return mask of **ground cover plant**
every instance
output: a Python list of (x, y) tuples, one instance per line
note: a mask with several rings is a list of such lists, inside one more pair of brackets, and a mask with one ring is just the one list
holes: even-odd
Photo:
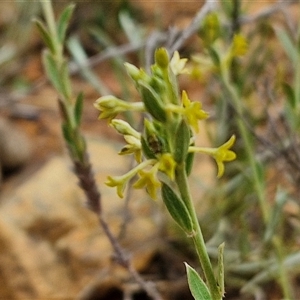
[[(132, 182), (134, 188), (145, 188), (151, 198), (160, 198), (175, 221), (192, 241), (200, 264), (186, 265), (189, 287), (194, 299), (217, 299), (234, 297), (237, 292), (241, 298), (267, 299), (273, 297), (288, 299), (297, 299), (297, 281), (300, 265), (299, 240), (299, 202), (298, 198), (299, 166), (298, 138), (299, 122), (299, 28), (299, 24), (291, 22), (287, 17), (274, 26), (270, 18), (276, 12), (284, 12), (292, 1), (279, 3), (253, 17), (246, 18), (247, 4), (242, 1), (223, 1), (218, 4), (207, 1), (189, 26), (172, 40), (170, 31), (147, 49), (143, 68), (125, 62), (123, 51), (114, 56), (116, 72), (121, 79), (124, 97), (109, 95), (107, 88), (94, 76), (78, 40), (72, 39), (67, 43), (83, 75), (104, 95), (94, 102), (96, 109), (101, 110), (100, 119), (108, 119), (112, 127), (122, 134), (127, 144), (119, 151), (121, 155), (133, 154), (136, 163), (126, 174), (115, 177), (108, 175), (106, 185), (117, 188), (118, 196), (123, 197)], [(59, 104), (62, 117), (62, 131), (80, 185), (85, 192), (90, 209), (96, 213), (100, 223), (111, 242), (120, 264), (124, 266), (153, 299), (162, 299), (160, 292), (152, 283), (147, 282), (136, 271), (107, 224), (101, 208), (101, 195), (93, 178), (85, 140), (80, 130), (84, 94), (73, 95), (67, 60), (64, 54), (67, 28), (75, 6), (67, 6), (56, 22), (50, 2), (41, 2), (44, 10), (45, 22), (35, 21), (47, 46), (43, 56), (46, 73), (59, 95)], [(194, 154), (198, 152), (210, 155), (216, 162), (217, 168), (215, 186), (208, 189), (205, 194), (206, 209), (200, 214), (195, 208), (189, 188), (188, 177), (192, 169)], [(205, 92), (212, 113), (211, 122), (203, 104), (190, 99), (188, 91), (182, 91), (177, 80), (179, 75), (197, 82)], [(195, 136), (199, 129), (199, 120), (206, 120), (212, 147), (204, 147), (195, 143)], [(178, 52), (192, 35), (201, 47), (187, 49), (188, 62)], [(139, 95), (139, 101), (128, 101), (137, 97), (129, 94), (128, 82), (124, 83), (123, 76), (129, 76)], [(120, 18), (125, 30), (136, 25), (129, 15), (123, 14)], [(109, 45), (107, 37), (94, 27), (93, 34)], [(138, 40), (131, 43), (137, 48), (142, 47), (143, 33)], [(276, 287), (276, 296), (270, 291), (269, 286)], [(124, 113), (122, 120), (115, 118)]]

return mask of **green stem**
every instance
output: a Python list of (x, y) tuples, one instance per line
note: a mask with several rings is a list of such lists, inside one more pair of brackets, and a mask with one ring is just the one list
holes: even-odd
[(192, 237), (197, 253), (198, 257), (206, 279), (207, 283), (209, 289), (213, 300), (222, 299), (213, 271), (209, 256), (208, 255), (205, 243), (201, 229), (198, 220), (195, 208), (192, 200), (186, 173), (185, 169), (185, 165), (184, 163), (177, 166), (176, 171), (176, 182), (180, 192), (183, 201), (184, 201), (192, 219), (194, 229), (195, 233)]

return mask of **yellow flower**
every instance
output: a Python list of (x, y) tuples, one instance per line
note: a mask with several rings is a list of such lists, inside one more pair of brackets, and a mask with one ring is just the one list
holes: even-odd
[(123, 147), (119, 153), (121, 155), (134, 154), (137, 162), (140, 163), (142, 159), (141, 144), (141, 143), (140, 139), (130, 135), (124, 135), (124, 138), (128, 144)]
[(124, 197), (123, 194), (127, 184), (128, 180), (128, 178), (127, 177), (123, 175), (124, 176), (114, 176), (116, 177), (109, 176), (108, 175), (107, 180), (105, 183), (107, 186), (112, 187), (116, 187), (117, 189), (117, 193), (120, 198), (122, 198)]
[(248, 50), (248, 44), (246, 38), (240, 34), (236, 34), (233, 39), (233, 40), (231, 48), (231, 53), (232, 57), (241, 56), (245, 55)]
[(208, 113), (203, 110), (202, 111), (202, 106), (200, 102), (191, 102), (185, 90), (182, 93), (182, 101), (184, 109), (183, 114), (186, 116), (188, 124), (193, 127), (196, 133), (199, 132), (198, 121), (198, 120), (202, 120), (208, 118)]
[(229, 150), (233, 145), (235, 141), (235, 135), (233, 135), (228, 141), (219, 147), (217, 148), (209, 148), (195, 147), (193, 146), (189, 147), (189, 152), (198, 152), (208, 154), (212, 156), (215, 160), (217, 164), (218, 170), (217, 177), (220, 178), (224, 173), (225, 168), (224, 167), (224, 162), (226, 162), (233, 161), (236, 157), (236, 153), (231, 150)]
[(124, 196), (123, 194), (129, 180), (133, 177), (144, 168), (149, 165), (154, 165), (157, 161), (158, 160), (150, 159), (152, 160), (147, 160), (141, 163), (122, 176), (108, 176), (106, 182), (104, 183), (108, 186), (117, 188), (117, 193), (120, 198), (123, 198)]
[(175, 176), (175, 171), (176, 163), (173, 157), (170, 153), (165, 153), (161, 155), (159, 159), (159, 170), (163, 172), (172, 180), (174, 180)]
[(181, 59), (179, 54), (178, 51), (175, 51), (172, 58), (170, 62), (170, 67), (172, 71), (175, 75), (184, 74), (188, 74), (189, 72), (187, 68), (185, 68), (185, 66), (188, 60), (187, 58), (183, 58)]
[(157, 164), (151, 168), (150, 171), (146, 171), (142, 170), (139, 173), (140, 178), (137, 180), (133, 186), (135, 188), (140, 189), (145, 187), (151, 198), (155, 200), (157, 196), (157, 189), (161, 187), (161, 184), (157, 177), (158, 168), (158, 164)]

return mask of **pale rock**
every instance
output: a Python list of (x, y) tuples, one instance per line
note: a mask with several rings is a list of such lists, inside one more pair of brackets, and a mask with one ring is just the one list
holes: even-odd
[[(77, 185), (77, 180), (72, 171), (71, 162), (67, 156), (51, 158), (42, 168), (20, 185), (9, 195), (5, 194), (0, 201), (0, 298), (21, 300), (28, 299), (80, 299), (88, 300), (104, 286), (100, 282), (107, 284), (112, 277), (111, 288), (119, 281), (121, 292), (125, 283), (133, 282), (128, 272), (113, 262), (113, 250), (107, 238), (99, 226), (97, 216), (86, 208), (84, 195)], [(160, 200), (152, 202), (143, 190), (132, 190), (129, 204), (130, 220), (127, 225), (126, 235), (121, 239), (121, 243), (131, 256), (135, 267), (140, 271), (147, 270), (153, 258), (164, 242), (160, 232), (163, 222), (169, 222), (171, 218), (164, 216), (165, 211)], [(88, 147), (95, 174), (102, 196), (102, 203), (105, 217), (114, 234), (118, 235), (124, 218), (124, 200), (117, 197), (115, 188), (107, 187), (104, 183), (108, 175), (120, 175), (128, 171), (130, 164), (130, 158), (117, 155), (122, 146), (111, 141), (88, 138)], [(196, 165), (195, 169), (198, 179), (192, 176), (193, 194), (200, 196), (204, 188), (199, 183), (203, 175), (207, 174), (208, 168), (199, 168)]]
[[(104, 270), (109, 270), (113, 267), (112, 258), (113, 252), (111, 246), (99, 225), (97, 217), (86, 208), (84, 195), (77, 185), (77, 180), (71, 169), (71, 163), (67, 157), (55, 157), (48, 162), (36, 173), (25, 182), (15, 189), (13, 193), (0, 201), (0, 296), (4, 299), (47, 299), (52, 297), (62, 299), (74, 299), (84, 288), (94, 283), (99, 273)], [(117, 151), (121, 148), (108, 141), (90, 139), (88, 143), (92, 161), (103, 199), (103, 207), (107, 220), (116, 235), (119, 231), (123, 216), (124, 200), (117, 197), (115, 189), (106, 187), (103, 183), (107, 175), (115, 175), (124, 173), (128, 169), (129, 161), (127, 157), (118, 156)], [(133, 217), (128, 224), (128, 233), (121, 241), (133, 255), (133, 261), (138, 269), (145, 268), (147, 261), (155, 251), (156, 243), (152, 242), (147, 251), (143, 248), (147, 240), (157, 235), (157, 227), (151, 219), (153, 201), (140, 191), (136, 191), (132, 199), (130, 209)], [(128, 273), (122, 270), (117, 277), (128, 278)]]

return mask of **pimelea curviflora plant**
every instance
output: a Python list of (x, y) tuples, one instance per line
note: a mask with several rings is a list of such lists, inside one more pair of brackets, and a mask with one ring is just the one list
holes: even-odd
[[(199, 130), (198, 121), (208, 118), (208, 113), (203, 110), (200, 102), (191, 101), (186, 91), (180, 92), (177, 80), (177, 75), (187, 73), (185, 66), (188, 59), (181, 59), (177, 51), (170, 60), (166, 48), (158, 48), (155, 53), (155, 62), (151, 69), (151, 75), (127, 62), (125, 66), (136, 87), (142, 101), (130, 103), (110, 95), (99, 98), (95, 103), (95, 107), (101, 111), (100, 119), (108, 119), (110, 123), (124, 138), (127, 143), (118, 154), (122, 155), (133, 154), (137, 164), (124, 175), (116, 176), (108, 176), (106, 184), (111, 187), (116, 187), (118, 195), (122, 198), (127, 185), (137, 174), (137, 180), (132, 184), (134, 188), (145, 188), (152, 199), (156, 199), (159, 191), (166, 207), (173, 218), (193, 241), (205, 277), (204, 281), (199, 275), (195, 269), (186, 264), (189, 287), (195, 299), (209, 299), (213, 300), (222, 299), (224, 292), (224, 278), (223, 255), (224, 244), (219, 245), (219, 254), (217, 274), (215, 274), (208, 254), (191, 195), (188, 180), (192, 167), (194, 153), (206, 153), (215, 159), (218, 168), (217, 177), (221, 177), (224, 172), (224, 163), (235, 159), (236, 155), (231, 149), (235, 141), (234, 135), (225, 143), (217, 148), (196, 147), (193, 137)], [(127, 111), (141, 112), (145, 116), (143, 132), (139, 132), (126, 122), (120, 119), (116, 119), (117, 115)]]

